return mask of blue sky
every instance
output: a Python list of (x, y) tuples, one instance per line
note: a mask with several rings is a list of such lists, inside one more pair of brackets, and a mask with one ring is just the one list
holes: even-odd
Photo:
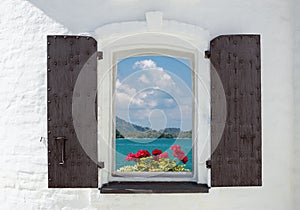
[(163, 56), (141, 56), (137, 57), (131, 57), (119, 60), (117, 65), (116, 90), (116, 112), (117, 116), (127, 121), (140, 125), (150, 127), (157, 130), (163, 129), (167, 127), (177, 127), (183, 130), (190, 130), (192, 127), (192, 79), (190, 67), (190, 61), (186, 59)]
[(145, 60), (151, 60), (155, 62), (157, 66), (162, 67), (163, 69), (168, 71), (176, 75), (180, 78), (188, 85), (190, 89), (192, 88), (190, 66), (190, 60), (181, 58), (174, 57), (160, 56), (140, 56), (138, 57), (131, 57), (124, 59), (119, 60), (118, 65), (117, 79), (121, 81), (128, 76), (134, 72), (140, 70), (137, 68), (133, 68), (134, 64), (138, 61)]

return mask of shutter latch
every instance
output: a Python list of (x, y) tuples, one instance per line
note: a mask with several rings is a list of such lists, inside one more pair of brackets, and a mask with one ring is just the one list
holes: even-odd
[(211, 56), (211, 52), (208, 50), (206, 50), (205, 53), (205, 58), (209, 59)]
[(102, 162), (98, 162), (97, 166), (98, 164), (98, 168), (103, 169), (104, 167), (104, 162), (100, 161)]
[(206, 163), (206, 168), (211, 169), (211, 160), (207, 160)]
[(103, 58), (103, 52), (102, 51), (98, 51), (97, 54), (97, 58), (98, 60), (102, 60)]

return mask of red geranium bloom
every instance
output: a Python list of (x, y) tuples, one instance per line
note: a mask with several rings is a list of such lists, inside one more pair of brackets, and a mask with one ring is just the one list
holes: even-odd
[(174, 151), (179, 150), (182, 148), (178, 145), (172, 145), (170, 149)]
[(152, 153), (154, 156), (162, 154), (162, 151), (158, 149), (154, 149), (152, 152)]
[(148, 157), (152, 155), (146, 150), (139, 150), (136, 155), (137, 158)]
[(181, 161), (185, 164), (188, 162), (188, 157), (186, 155)]
[(181, 150), (176, 150), (173, 152), (173, 156), (179, 159), (180, 160), (182, 160), (185, 156), (185, 152)]
[(131, 161), (136, 159), (137, 158), (136, 154), (130, 153), (126, 156), (126, 161)]
[(159, 158), (168, 158), (169, 156), (168, 157), (168, 152), (165, 152), (161, 154), (160, 153)]

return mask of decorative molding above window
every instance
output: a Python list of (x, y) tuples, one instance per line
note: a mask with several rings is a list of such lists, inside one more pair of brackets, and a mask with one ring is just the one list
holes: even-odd
[[(130, 37), (134, 37), (137, 35), (148, 34), (164, 36), (177, 38), (183, 40), (180, 42), (186, 42), (184, 45), (188, 46), (189, 45), (196, 49), (204, 45), (204, 46), (209, 47), (209, 43), (206, 41), (211, 39), (208, 31), (198, 26), (184, 23), (173, 20), (167, 20), (163, 19), (163, 13), (158, 11), (153, 12), (148, 12), (145, 14), (146, 18), (146, 21), (138, 21), (124, 22), (114, 23), (102, 26), (96, 29), (93, 35), (98, 41), (98, 47), (101, 49), (122, 38)], [(158, 42), (159, 45), (159, 39)]]

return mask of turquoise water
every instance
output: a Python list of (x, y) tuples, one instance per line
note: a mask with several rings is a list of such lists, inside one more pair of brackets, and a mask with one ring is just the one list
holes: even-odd
[(140, 138), (142, 139), (116, 139), (116, 167), (117, 169), (123, 166), (128, 165), (132, 165), (135, 163), (132, 161), (127, 162), (125, 159), (126, 155), (130, 153), (130, 152), (135, 153), (139, 150), (143, 149), (147, 150), (151, 153), (153, 149), (159, 149), (163, 151), (164, 152), (168, 152), (170, 158), (174, 158), (172, 154), (174, 152), (169, 148), (174, 144), (180, 145), (182, 150), (187, 154), (189, 160), (186, 164), (185, 168), (189, 168), (192, 172), (192, 140), (191, 138), (179, 139), (168, 138), (154, 139), (146, 139)]

